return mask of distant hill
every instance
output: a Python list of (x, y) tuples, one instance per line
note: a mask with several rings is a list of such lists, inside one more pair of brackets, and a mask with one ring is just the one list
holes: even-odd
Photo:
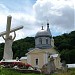
[[(65, 33), (59, 36), (54, 37), (55, 43), (55, 50), (56, 48), (61, 55), (61, 59), (66, 61), (66, 63), (75, 63), (75, 31), (70, 32), (72, 33)], [(13, 48), (14, 58), (19, 57), (20, 59), (21, 56), (25, 56), (25, 53), (27, 53), (29, 48), (34, 48), (35, 46), (35, 41), (34, 37), (26, 37), (26, 38), (18, 40), (13, 43), (13, 47), (12, 50)], [(4, 43), (1, 43), (0, 46), (0, 61), (2, 59), (3, 53)]]
[(55, 41), (55, 48), (59, 51), (61, 55), (61, 59), (66, 61), (66, 63), (75, 63), (75, 31), (70, 32), (72, 33), (66, 33), (59, 36), (54, 37)]

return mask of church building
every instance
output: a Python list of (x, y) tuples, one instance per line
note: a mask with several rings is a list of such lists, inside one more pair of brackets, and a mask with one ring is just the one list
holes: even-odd
[(29, 51), (26, 55), (27, 55), (26, 59), (24, 59), (24, 60), (22, 59), (20, 60), (24, 62), (24, 61), (25, 60), (25, 64), (26, 63), (31, 64), (33, 67), (42, 68), (42, 66), (48, 63), (49, 59), (50, 56), (50, 58), (53, 57), (54, 61), (55, 67), (59, 69), (61, 68), (60, 57), (59, 53), (54, 49), (54, 40), (51, 33), (49, 26), (49, 23), (47, 23), (47, 27), (46, 30), (44, 30), (42, 25), (42, 29), (38, 32), (36, 33), (35, 38), (35, 48), (30, 50)]

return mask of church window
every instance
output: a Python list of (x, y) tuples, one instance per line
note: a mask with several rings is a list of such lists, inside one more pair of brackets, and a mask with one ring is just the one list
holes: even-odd
[(36, 59), (36, 65), (38, 65), (38, 59)]
[(48, 39), (46, 37), (46, 44), (48, 44)]
[(42, 38), (39, 39), (40, 44), (42, 44)]

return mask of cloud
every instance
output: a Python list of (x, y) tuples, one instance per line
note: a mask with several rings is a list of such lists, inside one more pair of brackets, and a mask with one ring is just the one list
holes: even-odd
[[(61, 34), (65, 32), (71, 32), (69, 31), (73, 30), (75, 23), (74, 24), (75, 10), (73, 2), (74, 3), (73, 1), (75, 0), (65, 0), (67, 1), (63, 0), (37, 0), (34, 4), (30, 2), (32, 1), (30, 0), (26, 1), (28, 0), (25, 1), (27, 2), (22, 1), (20, 4), (20, 2), (16, 2), (16, 4), (13, 0), (13, 5), (14, 7), (11, 6), (11, 3), (7, 4), (1, 3), (0, 6), (0, 32), (2, 32), (6, 30), (6, 25), (7, 15), (11, 15), (12, 17), (12, 24), (11, 28), (13, 28), (17, 26), (22, 25), (24, 26), (24, 28), (18, 31), (16, 31), (17, 37), (16, 35), (16, 40), (19, 39), (24, 38), (28, 36), (35, 36), (35, 35), (37, 32), (38, 31), (42, 28), (41, 27), (43, 22), (44, 27), (46, 27), (47, 20), (49, 20), (50, 26), (51, 31), (53, 35), (57, 35)], [(0, 38), (0, 42), (2, 42), (3, 41), (1, 37)], [(13, 36), (13, 33), (12, 34)]]
[[(27, 37), (27, 36), (31, 36), (35, 34), (37, 32), (36, 29), (37, 25), (35, 28), (35, 21), (36, 23), (35, 17), (32, 13), (32, 15), (25, 12), (24, 14), (24, 12), (20, 12), (16, 11), (17, 12), (11, 12), (11, 10), (4, 5), (2, 4), (0, 4), (1, 5), (0, 8), (1, 9), (0, 16), (1, 17), (0, 20), (0, 32), (2, 32), (6, 30), (6, 28), (7, 16), (10, 15), (12, 16), (11, 29), (18, 26), (22, 25), (25, 27), (23, 29), (16, 31), (16, 35), (17, 35), (15, 40)], [(4, 41), (0, 36), (0, 42), (3, 42)], [(32, 12), (32, 11), (31, 10), (31, 12)], [(6, 13), (3, 13), (4, 12)], [(35, 31), (35, 32), (34, 33), (34, 31)], [(12, 34), (13, 36), (13, 33)]]
[(46, 25), (46, 21), (49, 20), (50, 24), (50, 28), (51, 26), (52, 30), (55, 29), (57, 29), (57, 31), (62, 33), (67, 32), (69, 32), (74, 29), (75, 24), (74, 19), (75, 15), (73, 14), (75, 14), (74, 3), (73, 1), (75, 0), (37, 0), (33, 7), (35, 12), (35, 16), (37, 20), (45, 23)]

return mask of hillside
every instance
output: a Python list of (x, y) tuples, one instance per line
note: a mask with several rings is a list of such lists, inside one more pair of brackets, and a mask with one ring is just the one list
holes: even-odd
[[(66, 33), (59, 36), (54, 37), (55, 43), (55, 49), (57, 49), (61, 55), (61, 59), (66, 61), (66, 63), (75, 63), (75, 31), (70, 32), (72, 33)], [(27, 53), (29, 48), (34, 48), (35, 46), (35, 42), (34, 37), (26, 37), (26, 38), (18, 40), (13, 43), (13, 47), (12, 50), (13, 48), (14, 58), (19, 57), (20, 59), (21, 56), (25, 56), (25, 53)], [(0, 46), (0, 60), (1, 60), (3, 55), (3, 51), (4, 43), (1, 43)]]
[[(25, 56), (25, 53), (27, 53), (29, 48), (34, 48), (35, 44), (34, 39), (34, 37), (26, 37), (26, 38), (18, 40), (13, 42), (12, 51), (13, 49), (14, 58), (19, 57), (20, 59), (21, 56)], [(0, 46), (0, 61), (2, 59), (3, 53), (4, 43), (1, 43)]]
[(66, 63), (75, 63), (75, 31), (72, 31), (72, 32), (68, 34), (69, 33), (62, 34), (64, 35), (54, 37), (55, 41), (55, 45), (57, 50), (59, 51), (61, 55), (61, 59), (66, 61)]

